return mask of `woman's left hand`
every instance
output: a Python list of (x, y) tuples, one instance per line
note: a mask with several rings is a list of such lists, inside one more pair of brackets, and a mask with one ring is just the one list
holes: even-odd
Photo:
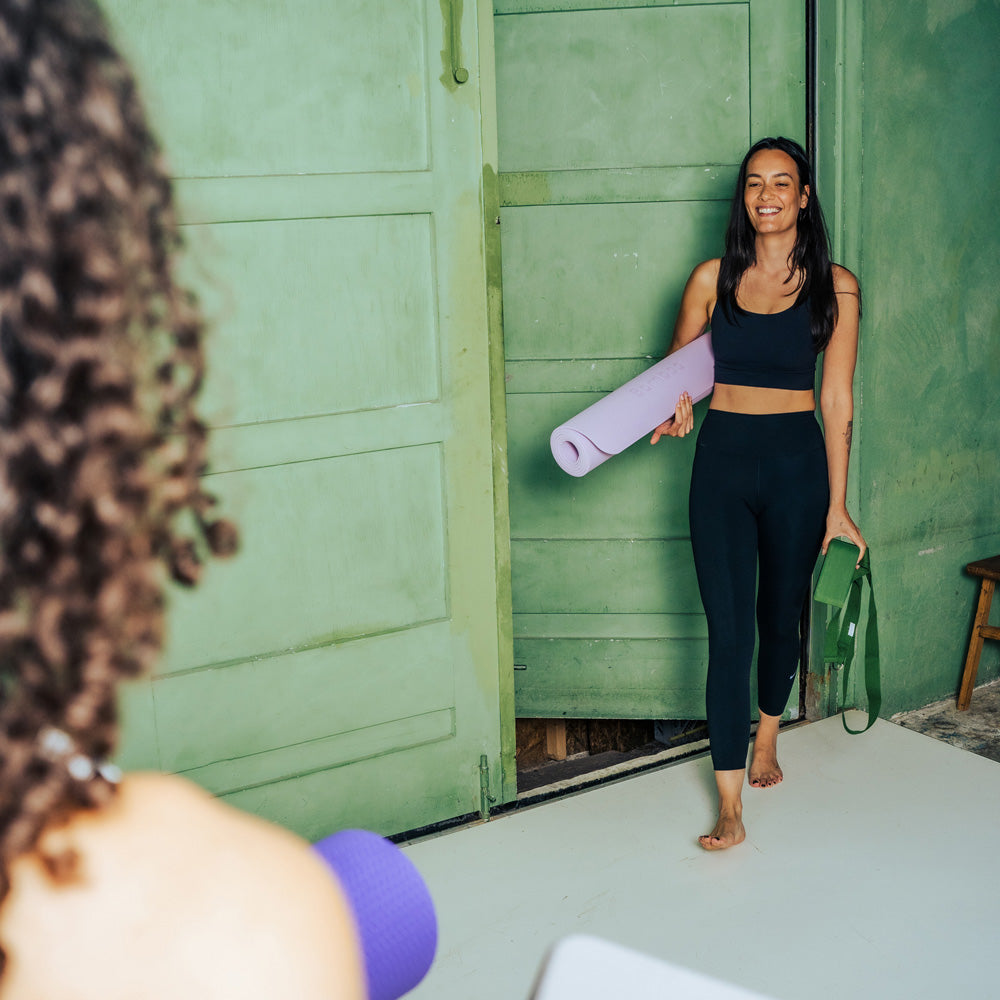
[(826, 523), (826, 531), (821, 550), (822, 554), (826, 554), (830, 541), (835, 538), (843, 536), (859, 547), (858, 566), (867, 549), (867, 544), (857, 526), (845, 508), (829, 508)]

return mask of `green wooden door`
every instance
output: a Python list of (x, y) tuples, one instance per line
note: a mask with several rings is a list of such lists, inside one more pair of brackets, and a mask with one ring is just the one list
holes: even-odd
[[(694, 439), (638, 444), (579, 480), (560, 472), (548, 451), (551, 429), (665, 354), (685, 281), (696, 262), (719, 254), (739, 161), (752, 140), (771, 133), (804, 137), (805, 5), (798, 0), (674, 4), (635, 0), (497, 0), (495, 17), (512, 550), (516, 710), (521, 717), (703, 718), (707, 639), (689, 541), (687, 498)], [(707, 402), (695, 408), (699, 424)]]
[[(182, 772), (220, 796), (313, 837), (350, 824), (391, 833), (479, 810), (483, 788), (497, 800), (512, 792), (501, 776), (501, 695), (491, 439), (477, 8), (471, 3), (454, 27), (438, 2), (346, 0), (174, 0), (164, 3), (107, 2), (125, 49), (132, 55), (173, 167), (199, 291), (213, 323), (206, 403), (213, 429), (210, 484), (243, 531), (243, 552), (230, 563), (213, 566), (196, 594), (173, 593), (168, 650), (160, 677), (128, 694), (124, 762)], [(449, 63), (453, 44), (470, 76), (460, 87)]]

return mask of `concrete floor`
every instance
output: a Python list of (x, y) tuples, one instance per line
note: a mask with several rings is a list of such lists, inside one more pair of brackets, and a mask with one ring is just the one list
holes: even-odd
[[(784, 732), (780, 745), (786, 781), (772, 791), (746, 790), (747, 842), (719, 856), (702, 852), (694, 839), (713, 825), (714, 790), (710, 759), (702, 755), (498, 817), (491, 821), (409, 844), (404, 849), (428, 880), (441, 924), (438, 956), (428, 978), (410, 996), (418, 1000), (525, 1000), (548, 949), (570, 934), (589, 934), (772, 998), (908, 997), (997, 996), (1000, 967), (995, 948), (1000, 860), (993, 835), (1000, 826), (1000, 767), (996, 762), (909, 729), (883, 720), (864, 736), (848, 736), (837, 717)], [(973, 709), (990, 702), (993, 691), (978, 690)]]
[(993, 760), (1000, 762), (1000, 680), (975, 689), (969, 710), (962, 712), (957, 711), (955, 698), (933, 703), (923, 708), (893, 716), (891, 721), (908, 728)]

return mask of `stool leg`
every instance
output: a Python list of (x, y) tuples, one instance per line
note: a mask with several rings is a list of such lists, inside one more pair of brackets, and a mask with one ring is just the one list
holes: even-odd
[(995, 582), (991, 579), (983, 578), (980, 593), (977, 611), (973, 626), (957, 704), (958, 711), (966, 711), (970, 704), (983, 645), (982, 627), (988, 623)]

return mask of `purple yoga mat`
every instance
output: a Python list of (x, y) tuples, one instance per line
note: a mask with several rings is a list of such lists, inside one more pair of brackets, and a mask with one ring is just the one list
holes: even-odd
[(423, 979), (432, 964), (437, 944), (437, 922), (430, 893), (415, 866), (397, 846), (374, 833), (356, 829), (337, 832), (312, 846), (333, 870), (350, 904), (362, 946), (369, 1000), (395, 1000), (411, 990)]
[(651, 432), (674, 412), (681, 393), (686, 390), (696, 403), (710, 394), (714, 384), (714, 358), (711, 347), (710, 333), (706, 333), (656, 364), (556, 428), (550, 436), (550, 446), (556, 462), (568, 474), (580, 477)]

